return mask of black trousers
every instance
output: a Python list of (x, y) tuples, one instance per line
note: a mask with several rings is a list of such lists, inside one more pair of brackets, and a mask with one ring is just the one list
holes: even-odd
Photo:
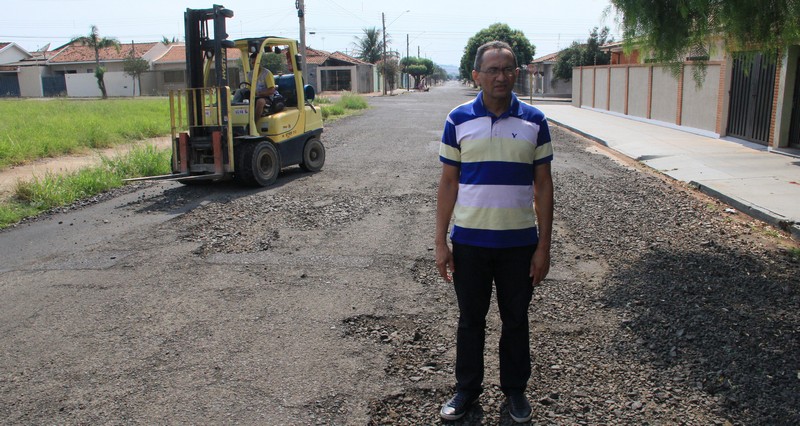
[(484, 373), (484, 354), (486, 319), (491, 300), (493, 282), (496, 287), (498, 306), (502, 322), (502, 328), (499, 346), (500, 378), (501, 388), (505, 394), (524, 392), (531, 373), (531, 363), (528, 316), (528, 310), (533, 293), (532, 280), (529, 276), (531, 260), (536, 246), (495, 249), (453, 243), (453, 253), (455, 265), (454, 284), (460, 313), (457, 332), (456, 381), (457, 390), (473, 393), (481, 393)]

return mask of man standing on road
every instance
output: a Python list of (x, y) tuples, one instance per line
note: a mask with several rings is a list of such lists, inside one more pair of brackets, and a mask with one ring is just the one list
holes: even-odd
[[(499, 352), (501, 388), (507, 399), (509, 412), (513, 420), (519, 423), (529, 421), (533, 413), (525, 393), (531, 370), (528, 311), (534, 287), (540, 284), (549, 272), (553, 211), (553, 187), (550, 164), (553, 153), (548, 125), (542, 112), (531, 106), (521, 103), (512, 92), (518, 71), (515, 55), (508, 43), (493, 41), (478, 47), (472, 76), (481, 89), (475, 99), (452, 110), (447, 119), (440, 147), (440, 159), (443, 165), (438, 192), (435, 243), (436, 264), (440, 274), (447, 282), (453, 280), (460, 313), (457, 332), (456, 379), (456, 394), (441, 407), (440, 416), (447, 421), (461, 418), (481, 394), (484, 371), (483, 357), (486, 321), (494, 281), (502, 324)], [(452, 252), (447, 243), (447, 232), (452, 214), (455, 218), (451, 236)]]

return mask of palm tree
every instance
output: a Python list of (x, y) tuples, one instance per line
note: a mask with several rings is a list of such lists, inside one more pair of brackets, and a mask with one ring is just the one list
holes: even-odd
[(173, 36), (173, 37), (174, 38), (170, 39), (166, 36), (162, 36), (162, 40), (161, 43), (168, 46), (172, 44), (176, 43), (179, 41), (178, 38)]
[(102, 96), (103, 100), (107, 98), (107, 93), (103, 77), (106, 69), (100, 65), (99, 50), (114, 46), (119, 53), (120, 48), (120, 44), (117, 39), (113, 38), (100, 37), (98, 29), (96, 25), (91, 25), (91, 33), (87, 36), (78, 37), (72, 40), (72, 42), (78, 42), (85, 46), (93, 48), (95, 55), (96, 68), (95, 73)]
[(364, 34), (362, 37), (355, 36), (357, 42), (353, 44), (355, 47), (354, 52), (357, 58), (374, 64), (382, 60), (384, 44), (381, 35), (381, 31), (375, 27), (363, 28)]

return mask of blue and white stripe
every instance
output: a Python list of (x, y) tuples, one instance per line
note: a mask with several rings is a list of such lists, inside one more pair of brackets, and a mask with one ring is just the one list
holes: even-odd
[(440, 161), (460, 168), (459, 190), (454, 212), (455, 220), (451, 238), (454, 242), (485, 247), (501, 248), (536, 244), (538, 240), (533, 202), (534, 169), (536, 165), (551, 162), (553, 154), (548, 125), (544, 116), (537, 108), (521, 103), (513, 94), (509, 111), (499, 117), (495, 117), (486, 110), (482, 102), (482, 92), (474, 100), (458, 106), (448, 115), (440, 147)]

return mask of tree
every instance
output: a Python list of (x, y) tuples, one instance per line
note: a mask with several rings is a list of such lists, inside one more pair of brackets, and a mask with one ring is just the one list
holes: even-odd
[(511, 46), (519, 65), (523, 65), (529, 63), (535, 54), (535, 46), (527, 39), (522, 31), (512, 29), (506, 24), (496, 23), (486, 28), (481, 30), (468, 40), (467, 44), (464, 51), (459, 69), (461, 78), (471, 80), (471, 70), (472, 72), (476, 52), (479, 46), (490, 41), (497, 40), (506, 42)]
[(275, 75), (282, 74), (288, 72), (287, 64), (284, 55), (272, 52), (268, 52), (263, 54), (262, 59), (262, 66), (268, 69)]
[(600, 32), (595, 26), (590, 33), (590, 35), (585, 44), (580, 44), (575, 42), (568, 48), (560, 52), (554, 70), (554, 77), (568, 82), (572, 77), (572, 68), (579, 66), (584, 66), (605, 65), (610, 63), (610, 53), (601, 51), (599, 47), (612, 40), (608, 40), (609, 27), (604, 27)]
[(176, 36), (171, 39), (166, 36), (162, 36), (162, 38), (161, 43), (168, 46), (179, 42), (179, 40)]
[(379, 61), (377, 65), (380, 73), (386, 77), (386, 85), (388, 90), (390, 91), (394, 90), (396, 82), (395, 79), (400, 70), (400, 65), (396, 58), (392, 57), (387, 57), (386, 61)]
[(99, 87), (101, 91), (103, 100), (107, 98), (107, 93), (104, 81), (105, 68), (100, 65), (99, 53), (100, 49), (105, 49), (111, 47), (115, 47), (118, 53), (121, 45), (119, 43), (115, 38), (100, 37), (98, 27), (92, 24), (90, 35), (78, 37), (72, 40), (73, 43), (77, 42), (90, 47), (94, 50), (96, 66), (94, 75), (97, 79)]
[(636, 48), (649, 52), (655, 62), (680, 65), (691, 51), (707, 51), (713, 38), (720, 37), (724, 40), (728, 51), (758, 50), (771, 53), (781, 52), (800, 41), (800, 4), (795, 0), (776, 0), (764, 1), (742, 0), (686, 0), (682, 1), (666, 0), (611, 0), (622, 23), (623, 36), (627, 51)]
[(431, 75), (431, 80), (434, 84), (448, 80), (448, 75), (446, 70), (445, 70), (441, 67), (437, 65), (435, 65), (435, 67), (434, 71)]
[[(374, 27), (369, 28), (363, 28), (364, 35), (360, 37), (356, 37), (357, 41), (354, 45), (354, 51), (355, 57), (367, 62), (374, 64), (376, 64), (383, 59), (383, 54), (384, 44), (382, 38), (382, 31)], [(387, 38), (387, 45), (388, 43), (388, 36)]]
[(139, 57), (135, 57), (134, 49), (131, 49), (131, 55), (123, 61), (123, 69), (126, 74), (132, 77), (134, 81), (133, 88), (133, 97), (136, 93), (136, 83), (138, 80), (140, 89), (141, 89), (141, 80), (140, 78), (142, 74), (149, 70), (149, 65), (148, 61)]
[(432, 60), (426, 58), (410, 57), (405, 57), (400, 61), (400, 65), (403, 67), (403, 71), (414, 77), (415, 82), (414, 87), (420, 88), (420, 81), (422, 77), (432, 75), (435, 71), (436, 67)]
[(136, 96), (136, 83), (138, 80), (141, 89), (141, 82), (140, 75), (149, 70), (149, 63), (140, 57), (136, 57), (135, 45), (132, 41), (129, 55), (123, 62), (123, 69), (126, 74), (132, 77), (133, 81), (133, 96)]

